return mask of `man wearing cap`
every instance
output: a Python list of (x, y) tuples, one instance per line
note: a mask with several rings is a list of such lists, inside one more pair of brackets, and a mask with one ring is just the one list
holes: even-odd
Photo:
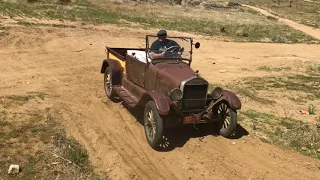
[(150, 48), (150, 55), (152, 59), (162, 57), (164, 57), (165, 50), (173, 46), (178, 46), (180, 48), (179, 51), (182, 52), (183, 50), (178, 43), (172, 40), (168, 39), (167, 38), (167, 34), (166, 30), (160, 30), (157, 34), (158, 38), (157, 40), (153, 42)]

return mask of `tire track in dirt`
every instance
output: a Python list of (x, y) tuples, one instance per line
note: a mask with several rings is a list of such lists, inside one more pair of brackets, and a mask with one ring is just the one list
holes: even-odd
[[(136, 177), (145, 178), (144, 174), (138, 171), (136, 167), (131, 166), (126, 160), (127, 157), (126, 154), (122, 153), (121, 152), (114, 142), (115, 140), (110, 132), (104, 128), (99, 128), (97, 120), (92, 118), (96, 116), (88, 116), (80, 115), (86, 120), (82, 122), (76, 122), (67, 124), (67, 128), (71, 130), (71, 135), (75, 137), (83, 143), (90, 154), (92, 161), (97, 165), (99, 170), (106, 171), (111, 179), (133, 179)], [(70, 112), (66, 112), (64, 108), (62, 111), (64, 115), (64, 119), (74, 120), (76, 118), (74, 116), (81, 114), (81, 112), (77, 112), (73, 110)], [(91, 122), (88, 125), (88, 121), (93, 121)], [(92, 137), (97, 137), (93, 139)]]
[[(170, 177), (164, 178), (157, 168), (156, 167), (147, 157), (143, 152), (139, 152), (137, 151), (142, 150), (139, 141), (135, 140), (136, 144), (133, 144), (132, 141), (136, 137), (124, 138), (117, 135), (120, 135), (115, 133), (117, 132), (112, 132), (109, 130), (111, 133), (111, 139), (115, 139), (114, 148), (118, 149), (119, 153), (125, 155), (124, 160), (128, 162), (128, 164), (130, 164), (132, 168), (137, 168), (138, 173), (136, 174), (144, 174), (147, 180), (148, 179), (153, 179), (157, 178), (164, 179), (170, 179)], [(129, 126), (124, 124), (124, 129)], [(121, 123), (121, 119), (116, 119)], [(101, 110), (105, 110), (103, 107)], [(113, 111), (113, 113), (117, 113), (115, 112)]]
[[(122, 158), (134, 171), (138, 175), (143, 179), (153, 179), (157, 178), (164, 179), (176, 179), (174, 175), (167, 169), (165, 167), (163, 164), (159, 163), (156, 166), (154, 163), (157, 159), (153, 160), (143, 149), (151, 149), (147, 146), (142, 147), (141, 144), (146, 142), (139, 141), (134, 134), (132, 129), (127, 122), (123, 120), (123, 116), (119, 110), (120, 107), (116, 105), (112, 105), (108, 101), (104, 103), (105, 107), (101, 106), (101, 102), (97, 101), (93, 107), (86, 107), (93, 102), (92, 101), (96, 100), (96, 97), (91, 97), (90, 94), (83, 95), (78, 93), (77, 95), (72, 95), (72, 97), (77, 96), (78, 99), (85, 99), (89, 97), (91, 103), (79, 102), (79, 104), (83, 104), (84, 107), (77, 107), (84, 110), (78, 112), (74, 110), (68, 110), (68, 116), (80, 116), (86, 119), (86, 120), (78, 123), (77, 128), (82, 138), (91, 146), (90, 139), (83, 129), (81, 124), (87, 124), (86, 128), (91, 128), (100, 133), (100, 138), (106, 139), (109, 144), (119, 153)], [(108, 120), (114, 122), (105, 126), (101, 127), (102, 126), (97, 127), (91, 123), (90, 125), (87, 123), (93, 122), (97, 123), (98, 121), (100, 125), (107, 123), (102, 120)], [(120, 134), (126, 130), (127, 128), (129, 133), (124, 136), (119, 136), (119, 131), (120, 129)], [(65, 111), (68, 106), (74, 106), (74, 102), (73, 104), (67, 103), (71, 105), (64, 105), (64, 108), (58, 108)], [(84, 87), (79, 87), (76, 89), (81, 89)], [(135, 131), (139, 131), (141, 129), (135, 129)], [(73, 117), (72, 119), (77, 119), (77, 117)], [(70, 103), (74, 100), (70, 99)], [(120, 127), (116, 129), (114, 126)], [(73, 84), (71, 81), (68, 82)], [(132, 119), (129, 117), (130, 121)], [(161, 165), (159, 169), (159, 164)], [(71, 96), (70, 94), (67, 96)]]
[[(139, 129), (138, 127), (137, 129), (137, 125), (134, 125), (129, 122), (132, 122), (137, 120), (133, 118), (128, 115), (128, 112), (125, 112), (126, 110), (121, 109), (117, 111), (119, 113), (122, 120), (125, 124), (127, 128), (128, 127), (130, 135), (132, 136), (134, 141), (138, 146), (138, 147), (142, 152), (144, 157), (146, 157), (150, 163), (151, 163), (154, 168), (163, 173), (164, 173), (168, 174), (165, 179), (169, 178), (170, 179), (177, 179), (173, 172), (158, 158), (154, 158), (154, 154), (146, 151), (146, 149), (150, 149), (150, 147), (147, 147), (146, 140), (143, 133), (138, 133), (141, 132), (142, 131), (137, 130), (142, 128), (141, 127), (144, 125), (141, 125)], [(142, 141), (137, 139), (141, 139), (142, 136), (144, 141)], [(135, 135), (137, 132), (138, 134), (139, 135)], [(158, 161), (157, 163), (154, 161)], [(135, 122), (138, 124), (140, 123)], [(143, 145), (143, 146), (141, 145), (142, 143)]]
[[(46, 87), (46, 93), (55, 98), (50, 98), (63, 117), (60, 121), (65, 127), (68, 133), (83, 144), (89, 152), (91, 161), (97, 169), (108, 173), (111, 179), (245, 179), (317, 179), (320, 175), (319, 169), (320, 165), (319, 161), (264, 143), (257, 139), (250, 136), (244, 136), (239, 139), (232, 140), (214, 136), (209, 132), (196, 131), (191, 128), (176, 130), (173, 143), (175, 148), (166, 152), (156, 152), (149, 147), (145, 139), (142, 125), (138, 123), (134, 116), (120, 104), (114, 103), (106, 99), (103, 89), (103, 76), (99, 73), (102, 60), (105, 56), (103, 50), (105, 43), (102, 39), (108, 38), (107, 42), (115, 46), (134, 47), (134, 43), (139, 43), (138, 39), (130, 36), (132, 31), (121, 34), (131, 41), (124, 44), (122, 37), (113, 37), (107, 32), (67, 29), (60, 29), (53, 33), (45, 35), (45, 43), (23, 49), (17, 46), (12, 46), (2, 49), (5, 53), (0, 54), (0, 58), (8, 56), (16, 58), (21, 58), (21, 62), (11, 61), (1, 64), (6, 67), (1, 75), (15, 82), (22, 72), (14, 72), (13, 69), (21, 63), (30, 65), (21, 69), (25, 79), (31, 82), (31, 84), (14, 85), (15, 91), (29, 91), (31, 87), (36, 90)], [(259, 60), (257, 67), (262, 63), (269, 63), (258, 55), (264, 49), (258, 44), (251, 44), (223, 43), (223, 48), (217, 56), (227, 64), (235, 59), (223, 57), (229, 55), (230, 49), (241, 58), (246, 56), (248, 51), (241, 52), (241, 49), (252, 49), (257, 52), (251, 58)], [(211, 56), (210, 52), (222, 44), (208, 40), (194, 62), (194, 66), (199, 66), (196, 61), (203, 58), (201, 71), (203, 75), (208, 75), (210, 70), (206, 69), (212, 62), (204, 58)], [(22, 33), (14, 38), (20, 38), (22, 43), (33, 40), (34, 36), (28, 34), (29, 30), (21, 29)], [(301, 50), (300, 46), (280, 46), (283, 48), (277, 51), (278, 45), (269, 44), (264, 46), (279, 53), (286, 48), (293, 52), (292, 47)], [(6, 93), (12, 91), (5, 86), (13, 83), (6, 82), (3, 88)], [(41, 73), (40, 77), (32, 80), (31, 76), (36, 73)], [(79, 53), (75, 53), (74, 50), (88, 48)], [(253, 63), (246, 63), (242, 66), (247, 68)], [(94, 46), (88, 49), (90, 42), (95, 42)], [(230, 78), (223, 73), (224, 78)], [(317, 53), (315, 47), (313, 52)]]

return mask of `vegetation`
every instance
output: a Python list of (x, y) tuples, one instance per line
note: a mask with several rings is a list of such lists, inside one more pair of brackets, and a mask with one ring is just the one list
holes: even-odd
[(240, 2), (262, 7), (263, 8), (272, 10), (274, 13), (278, 15), (298, 22), (303, 24), (317, 28), (320, 28), (320, 2), (318, 1), (312, 1), (298, 0), (294, 1), (282, 0), (273, 1), (269, 0), (258, 0), (252, 1), (248, 0), (244, 0)]
[(309, 66), (309, 70), (315, 72), (320, 72), (320, 64), (313, 64)]
[[(320, 153), (316, 151), (320, 148), (320, 117), (315, 117), (318, 118), (317, 123), (311, 123), (303, 121), (288, 115), (288, 113), (285, 113), (285, 117), (281, 117), (271, 114), (248, 109), (248, 110), (240, 113), (241, 125), (243, 125), (250, 130), (264, 142), (280, 145), (287, 148), (295, 149), (305, 155), (311, 156), (320, 159)], [(313, 119), (315, 114), (317, 114), (316, 107), (313, 103), (317, 103), (320, 97), (319, 88), (320, 77), (316, 67), (318, 65), (313, 65), (311, 66), (307, 66), (305, 72), (298, 74), (287, 74), (279, 76), (252, 77), (244, 78), (238, 83), (229, 85), (230, 88), (235, 90), (238, 94), (265, 105), (269, 104), (277, 106), (275, 101), (272, 103), (272, 95), (277, 94), (282, 91), (285, 92), (294, 92), (295, 96), (285, 95), (280, 97), (286, 97), (295, 103), (298, 103), (307, 107), (308, 109), (309, 117)], [(256, 69), (262, 71), (272, 72), (272, 71), (285, 73), (292, 69), (288, 67), (278, 67), (262, 66)], [(264, 95), (259, 95), (262, 91)], [(274, 97), (275, 100), (278, 97)]]
[(76, 26), (69, 25), (59, 24), (52, 24), (36, 23), (21, 21), (19, 21), (17, 24), (29, 27), (45, 26), (50, 27), (65, 28), (76, 28)]
[(315, 105), (311, 104), (308, 106), (308, 113), (311, 114), (316, 114), (316, 109)]
[[(268, 104), (272, 103), (272, 100), (269, 100), (262, 97), (257, 96), (257, 92), (262, 91), (260, 90), (269, 91), (277, 90), (284, 91), (282, 90), (289, 91), (294, 91), (298, 93), (308, 94), (303, 98), (299, 98), (299, 101), (303, 101), (303, 99), (310, 100), (315, 100), (320, 98), (319, 85), (320, 79), (319, 75), (315, 74), (315, 75), (311, 74), (307, 75), (298, 74), (298, 75), (279, 76), (259, 77), (252, 77), (244, 78), (241, 85), (231, 85), (233, 90), (234, 88), (238, 93), (250, 98), (251, 99), (261, 103)], [(271, 69), (267, 69), (268, 71)]]
[(266, 66), (262, 66), (260, 67), (256, 70), (267, 71), (271, 71), (269, 72), (274, 71), (278, 72), (281, 71), (289, 71), (292, 69), (289, 67), (272, 67)]
[(244, 120), (242, 120), (242, 124), (256, 133), (262, 141), (267, 143), (276, 144), (286, 148), (291, 148), (296, 150), (305, 155), (308, 155), (320, 159), (320, 154), (316, 152), (320, 147), (320, 130), (317, 126), (306, 123), (290, 117), (278, 117), (271, 114), (263, 113), (251, 110), (249, 110), (241, 114), (241, 115)]
[[(68, 137), (63, 130), (58, 127), (57, 119), (61, 118), (55, 110), (48, 108), (44, 109), (40, 109), (42, 101), (50, 97), (44, 93), (32, 93), (27, 95), (18, 95), (4, 96), (0, 97), (0, 139), (2, 145), (0, 149), (0, 177), (7, 179), (11, 178), (18, 179), (99, 179), (103, 176), (96, 175), (90, 163), (87, 151), (76, 141), (72, 137)], [(21, 172), (14, 175), (8, 175), (7, 171), (10, 164), (18, 164), (21, 168)], [(39, 103), (39, 107), (34, 107), (35, 102)]]
[[(85, 21), (93, 23), (105, 23), (116, 24), (122, 26), (136, 26), (146, 28), (165, 28), (169, 30), (176, 30), (204, 34), (204, 35), (217, 36), (225, 40), (257, 42), (298, 43), (303, 42), (317, 42), (314, 38), (268, 18), (254, 13), (250, 10), (238, 6), (212, 10), (194, 9), (187, 7), (179, 7), (164, 5), (160, 5), (155, 9), (151, 4), (135, 4), (131, 6), (112, 3), (110, 2), (105, 6), (99, 6), (91, 3), (86, 0), (77, 0), (70, 2), (68, 6), (60, 5), (53, 2), (43, 0), (43, 1), (31, 3), (21, 2), (17, 3), (6, 1), (0, 3), (0, 13), (12, 16), (16, 16), (21, 15), (29, 17), (58, 19), (62, 20), (81, 21)], [(142, 11), (139, 9), (148, 9), (148, 11)], [(162, 13), (160, 9), (166, 9)]]

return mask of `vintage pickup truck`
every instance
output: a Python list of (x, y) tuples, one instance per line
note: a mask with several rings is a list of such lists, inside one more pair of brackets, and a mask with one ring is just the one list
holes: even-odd
[[(193, 43), (193, 39), (188, 37), (171, 37), (167, 38), (177, 42), (180, 47), (169, 47), (164, 50), (163, 57), (151, 59), (149, 54), (151, 43), (158, 39), (156, 36), (146, 35), (146, 48), (116, 48), (106, 47), (107, 58), (102, 62), (101, 72), (104, 76), (104, 87), (106, 95), (112, 101), (119, 99), (130, 108), (140, 106), (144, 108), (144, 128), (147, 141), (152, 148), (157, 149), (162, 142), (165, 128), (186, 124), (191, 124), (206, 123), (217, 126), (220, 130), (220, 134), (225, 137), (231, 136), (235, 131), (237, 123), (237, 112), (241, 107), (241, 103), (238, 97), (230, 91), (217, 87), (208, 93), (209, 83), (191, 68), (193, 46), (198, 49), (201, 43)], [(179, 51), (183, 47), (183, 52)]]

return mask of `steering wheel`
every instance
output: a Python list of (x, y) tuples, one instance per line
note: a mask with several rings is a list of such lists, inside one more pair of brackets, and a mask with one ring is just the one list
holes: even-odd
[(181, 55), (181, 53), (179, 53), (180, 47), (181, 46), (172, 46), (168, 48), (164, 51), (164, 57), (180, 57)]

